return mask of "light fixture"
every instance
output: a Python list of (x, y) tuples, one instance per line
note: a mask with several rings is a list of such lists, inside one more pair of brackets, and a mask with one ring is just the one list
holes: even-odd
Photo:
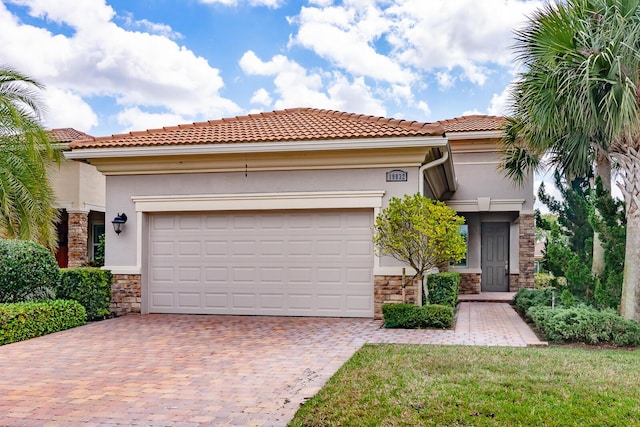
[(125, 213), (120, 214), (119, 212), (117, 215), (112, 221), (115, 233), (118, 235), (122, 232), (123, 225), (127, 222), (127, 217)]

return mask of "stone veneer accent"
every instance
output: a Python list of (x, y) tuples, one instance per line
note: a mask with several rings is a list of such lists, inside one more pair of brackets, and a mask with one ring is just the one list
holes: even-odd
[(112, 295), (110, 311), (116, 316), (141, 313), (141, 275), (137, 274), (113, 274)]
[(88, 222), (89, 212), (81, 211), (68, 211), (68, 267), (80, 267), (88, 265)]
[(481, 273), (460, 273), (460, 283), (459, 294), (477, 294), (481, 292)]
[[(382, 305), (392, 303), (402, 303), (402, 276), (374, 276), (374, 319), (382, 319)], [(408, 283), (405, 289), (406, 293), (406, 303), (415, 304), (418, 293), (418, 281), (414, 281), (414, 283)]]
[(519, 275), (511, 275), (510, 290), (515, 292), (520, 288), (534, 288), (534, 276), (535, 266), (534, 262), (535, 240), (535, 219), (533, 214), (520, 214), (519, 221)]

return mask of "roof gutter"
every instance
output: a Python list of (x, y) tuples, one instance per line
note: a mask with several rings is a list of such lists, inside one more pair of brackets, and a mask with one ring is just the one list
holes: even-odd
[[(447, 144), (446, 149), (441, 157), (428, 163), (423, 164), (419, 169), (419, 194), (424, 195), (424, 190), (425, 172), (429, 169), (445, 164), (449, 160), (450, 154), (450, 148)], [(457, 189), (457, 181), (455, 178), (455, 171), (451, 167), (452, 178), (452, 182), (448, 182), (448, 187), (451, 192), (455, 192)], [(436, 193), (434, 187), (433, 189), (427, 180), (427, 184), (431, 187), (431, 193), (434, 194)], [(446, 178), (446, 172), (445, 175), (445, 179), (450, 180)]]

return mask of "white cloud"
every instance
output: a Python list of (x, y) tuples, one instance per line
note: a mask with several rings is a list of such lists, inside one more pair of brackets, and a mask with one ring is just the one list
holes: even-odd
[(269, 93), (266, 89), (262, 88), (261, 88), (254, 92), (254, 93), (250, 101), (253, 104), (260, 104), (266, 106), (270, 106), (272, 103), (272, 99)]
[(374, 43), (389, 30), (391, 23), (388, 18), (383, 15), (381, 10), (370, 2), (348, 2), (343, 6), (334, 6), (321, 8), (315, 7), (303, 7), (300, 13), (293, 22), (299, 25), (298, 33), (292, 38), (292, 45), (299, 44), (314, 51), (315, 53), (355, 76), (368, 76), (380, 81), (395, 83), (411, 83), (415, 78), (414, 74), (408, 69), (401, 66), (392, 58), (382, 53), (377, 52)]
[(329, 73), (310, 72), (296, 62), (282, 55), (276, 55), (269, 61), (263, 61), (252, 51), (247, 51), (240, 60), (240, 65), (245, 74), (252, 75), (272, 76), (274, 80), (275, 92), (278, 96), (274, 104), (276, 109), (289, 108), (304, 106), (326, 109), (331, 109), (375, 115), (385, 115), (385, 109), (381, 100), (376, 99), (371, 88), (367, 86), (363, 77), (356, 78), (351, 81), (339, 72)]
[(159, 23), (155, 23), (148, 20), (147, 19), (135, 20), (131, 13), (128, 13), (123, 16), (118, 18), (122, 20), (128, 28), (139, 29), (146, 32), (163, 36), (173, 40), (185, 38), (182, 34), (173, 30), (170, 25)]
[(477, 109), (472, 109), (474, 110), (469, 110), (463, 111), (462, 116), (479, 115), (485, 114), (483, 113)]
[(454, 77), (450, 72), (437, 72), (435, 75), (439, 86), (441, 90), (446, 90), (451, 88), (454, 86), (456, 79), (455, 75)]
[[(248, 0), (245, 2), (252, 6), (262, 6), (275, 9), (280, 7), (285, 4), (285, 0)], [(207, 4), (219, 4), (225, 6), (232, 6), (234, 7), (239, 5), (242, 2), (238, 0), (199, 0), (200, 3)]]
[(509, 85), (499, 94), (493, 94), (488, 110), (488, 114), (491, 115), (503, 116), (508, 114), (508, 112), (512, 98), (511, 97), (511, 85)]
[(429, 117), (431, 114), (431, 110), (429, 106), (426, 102), (422, 101), (421, 101), (417, 103), (417, 108), (423, 112), (426, 117)]
[(180, 124), (184, 124), (190, 122), (186, 117), (171, 113), (154, 113), (146, 112), (137, 107), (131, 107), (123, 110), (117, 114), (117, 121), (122, 127), (122, 132), (128, 132), (134, 130), (155, 129)]
[(436, 76), (442, 88), (448, 88), (456, 81), (450, 74), (453, 69), (460, 69), (460, 78), (482, 86), (491, 73), (491, 66), (512, 66), (512, 58), (508, 48), (512, 42), (512, 30), (525, 21), (525, 16), (541, 5), (542, 1), (512, 0), (458, 0), (453, 2), (414, 0), (344, 0), (340, 6), (331, 6), (333, 2), (317, 0), (310, 3), (311, 7), (303, 7), (299, 15), (290, 22), (300, 25), (292, 40), (292, 44), (298, 44), (310, 49), (342, 69), (356, 76), (363, 75), (380, 81), (412, 83), (420, 73), (429, 72), (442, 73)]
[[(46, 0), (14, 0), (16, 4), (27, 6), (32, 16), (56, 22), (72, 28), (72, 35), (56, 34), (21, 22), (0, 3), (0, 63), (7, 63), (34, 77), (49, 87), (87, 99), (97, 96), (114, 98), (124, 111), (134, 107), (149, 107), (163, 111), (174, 117), (185, 117), (192, 121), (207, 119), (241, 112), (235, 103), (219, 94), (224, 84), (218, 70), (210, 66), (207, 61), (165, 36), (125, 30), (114, 23), (114, 10), (102, 0), (60, 0), (53, 2)], [(87, 109), (87, 101), (78, 104), (78, 110)], [(49, 104), (57, 100), (50, 97)]]
[(394, 28), (388, 39), (393, 45), (401, 62), (426, 71), (437, 70), (441, 68), (451, 70), (457, 67), (462, 70), (464, 78), (476, 84), (483, 84), (488, 75), (488, 64), (511, 66), (512, 57), (509, 48), (513, 42), (512, 31), (525, 21), (526, 16), (543, 3), (539, 1), (511, 0), (466, 0), (429, 2), (429, 7), (425, 7), (424, 0), (395, 0), (393, 5), (385, 10), (388, 15), (393, 16)]
[(93, 127), (98, 125), (98, 118), (96, 114), (88, 104), (78, 95), (70, 91), (65, 91), (53, 87), (46, 89), (47, 107), (45, 122), (46, 128), (55, 128), (70, 127), (87, 132)]

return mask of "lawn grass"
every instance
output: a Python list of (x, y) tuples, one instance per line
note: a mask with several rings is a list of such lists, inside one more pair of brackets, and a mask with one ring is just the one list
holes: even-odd
[(640, 351), (594, 350), (560, 347), (538, 348), (394, 345), (364, 345), (336, 374), (319, 393), (300, 408), (289, 426), (589, 426), (619, 426), (640, 425)]

